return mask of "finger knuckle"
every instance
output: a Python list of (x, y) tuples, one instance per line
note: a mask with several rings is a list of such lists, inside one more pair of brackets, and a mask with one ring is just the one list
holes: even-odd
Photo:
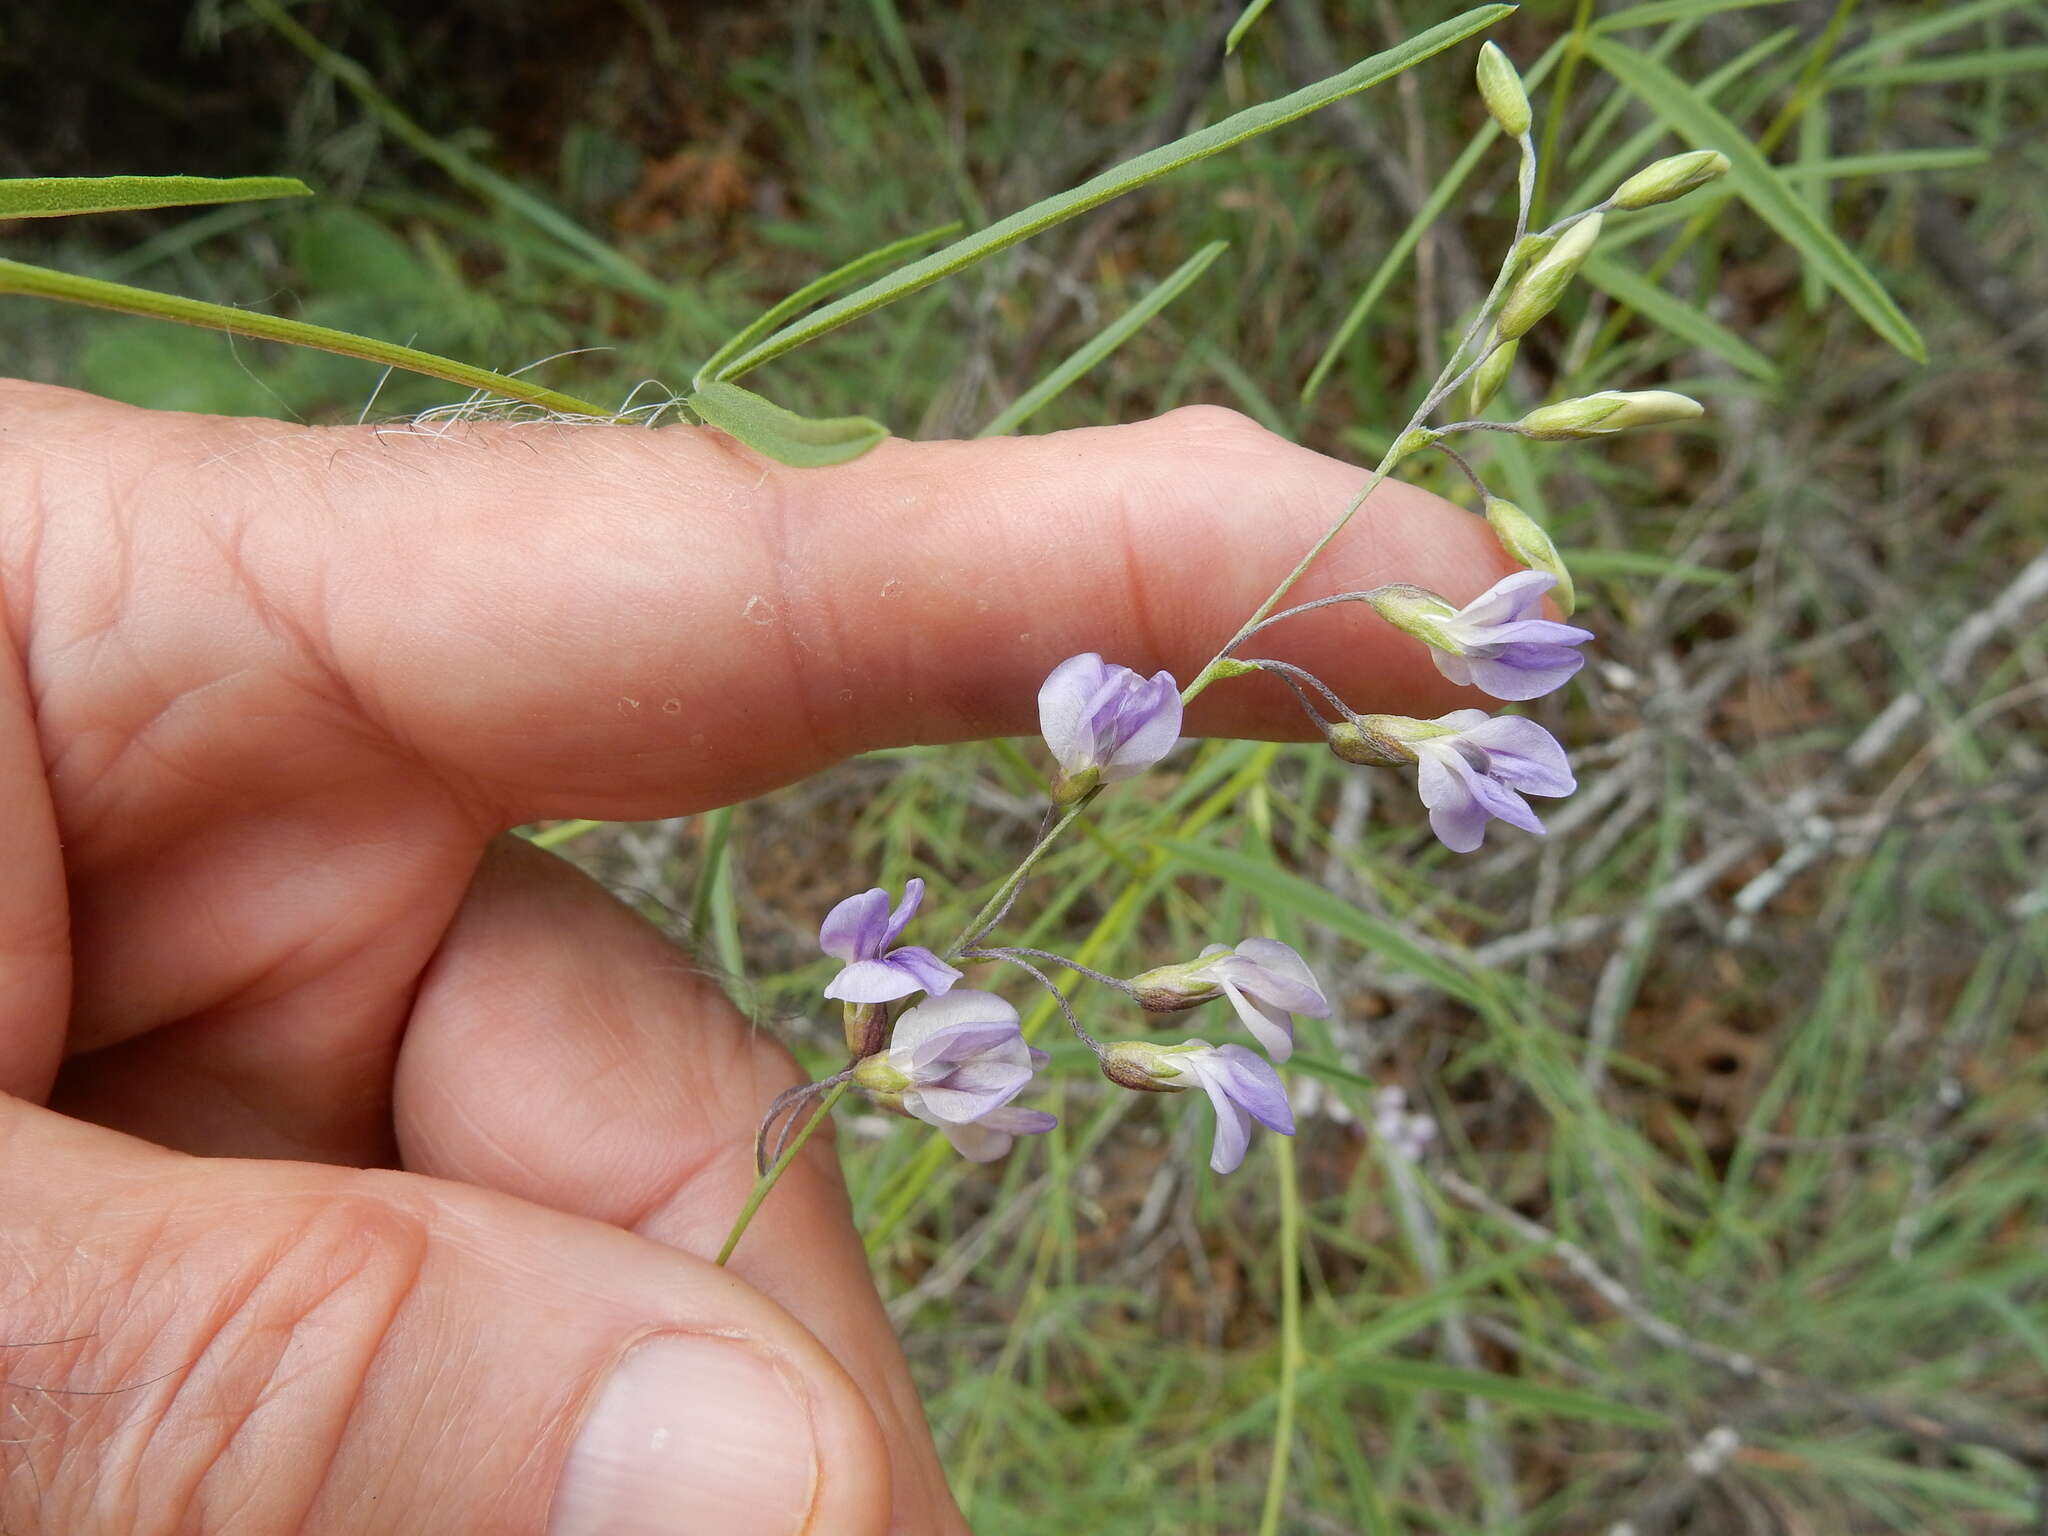
[(11, 1454), (0, 1466), (0, 1529), (133, 1536), (199, 1530), (300, 1530), (341, 1447), (353, 1403), (425, 1259), (426, 1223), (389, 1199), (345, 1188), (310, 1194), (102, 1201), (70, 1235), (54, 1232), (5, 1300), (7, 1348), (0, 1370), (0, 1441)]

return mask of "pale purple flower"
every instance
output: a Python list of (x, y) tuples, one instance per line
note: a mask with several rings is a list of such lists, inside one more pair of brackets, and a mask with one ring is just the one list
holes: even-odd
[(1008, 1151), (1016, 1135), (1043, 1133), (1058, 1123), (1049, 1113), (1016, 1107), (1011, 1102), (1050, 1058), (1024, 1042), (1016, 1009), (998, 995), (960, 987), (911, 1007), (898, 1019), (886, 1054), (887, 1067), (907, 1081), (900, 1091), (904, 1111), (941, 1129), (959, 1153), (975, 1161), (991, 1161)]
[(1220, 1174), (1232, 1172), (1242, 1163), (1249, 1143), (1251, 1121), (1255, 1119), (1280, 1134), (1292, 1135), (1295, 1128), (1291, 1110), (1275, 1067), (1249, 1049), (1233, 1044), (1217, 1047), (1190, 1040), (1189, 1048), (1169, 1054), (1171, 1062), (1196, 1079), (1214, 1106), (1217, 1124), (1210, 1160), (1211, 1169)]
[(1591, 631), (1539, 617), (1541, 599), (1557, 582), (1549, 571), (1523, 570), (1508, 576), (1448, 617), (1432, 617), (1427, 638), (1438, 671), (1455, 683), (1475, 686), (1495, 698), (1521, 702), (1548, 694), (1568, 681), (1583, 665), (1584, 656), (1575, 648), (1594, 638)]
[(1272, 939), (1252, 938), (1240, 942), (1234, 949), (1219, 945), (1207, 946), (1196, 961), (1162, 968), (1132, 979), (1131, 988), (1142, 1004), (1155, 1011), (1177, 1011), (1213, 999), (1219, 992), (1228, 997), (1239, 1017), (1276, 1063), (1286, 1061), (1293, 1051), (1293, 1013), (1320, 1019), (1330, 1016), (1331, 1006), (1306, 962), (1290, 946)]
[(1409, 1163), (1419, 1162), (1437, 1135), (1437, 1123), (1428, 1114), (1409, 1112), (1406, 1091), (1398, 1085), (1389, 1085), (1376, 1091), (1373, 1098), (1374, 1114), (1374, 1133), (1391, 1155)]
[(1049, 674), (1039, 692), (1041, 732), (1067, 783), (1086, 788), (1135, 776), (1159, 761), (1178, 740), (1183, 708), (1175, 678), (1163, 670), (1146, 679), (1127, 667), (1105, 663), (1098, 653), (1085, 653), (1064, 661)]
[(825, 997), (855, 1003), (884, 1003), (924, 990), (936, 996), (944, 994), (963, 974), (919, 945), (888, 949), (910, 921), (922, 899), (925, 882), (915, 877), (907, 881), (903, 900), (891, 913), (887, 891), (876, 887), (840, 901), (826, 917), (819, 931), (819, 943), (824, 952), (848, 963), (823, 990)]
[(1451, 733), (1408, 740), (1419, 768), (1418, 789), (1436, 836), (1451, 850), (1470, 853), (1482, 844), (1489, 819), (1499, 819), (1539, 835), (1545, 830), (1522, 793), (1553, 797), (1571, 794), (1577, 786), (1562, 746), (1534, 720), (1474, 710), (1453, 711), (1433, 722)]

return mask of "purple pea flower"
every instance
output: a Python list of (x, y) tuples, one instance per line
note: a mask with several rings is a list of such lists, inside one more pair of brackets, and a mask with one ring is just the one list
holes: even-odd
[(1421, 637), (1428, 641), (1436, 668), (1454, 683), (1475, 686), (1499, 700), (1521, 701), (1540, 697), (1562, 686), (1582, 667), (1585, 657), (1575, 648), (1594, 638), (1592, 631), (1538, 617), (1542, 598), (1558, 581), (1554, 573), (1525, 569), (1506, 577), (1456, 612), (1433, 618)]
[(1165, 967), (1131, 979), (1129, 986), (1142, 1005), (1154, 1011), (1179, 1011), (1213, 999), (1220, 991), (1275, 1063), (1285, 1062), (1293, 1052), (1293, 1013), (1320, 1019), (1330, 1016), (1331, 1005), (1305, 961), (1290, 946), (1272, 939), (1252, 938), (1240, 942), (1234, 949), (1219, 945), (1207, 946), (1196, 961)]
[(1102, 1054), (1104, 1074), (1119, 1085), (1139, 1091), (1177, 1093), (1195, 1085), (1203, 1089), (1214, 1107), (1217, 1122), (1209, 1166), (1219, 1174), (1234, 1171), (1244, 1159), (1253, 1118), (1279, 1133), (1292, 1135), (1295, 1129), (1291, 1110), (1275, 1067), (1252, 1051), (1236, 1044), (1217, 1047), (1193, 1038), (1176, 1047), (1162, 1047), (1143, 1041), (1120, 1041)]
[(1043, 1133), (1058, 1123), (1052, 1114), (1018, 1107), (1011, 1103), (1049, 1058), (1025, 1042), (1016, 1010), (998, 995), (961, 987), (910, 1008), (898, 1019), (886, 1056), (887, 1074), (870, 1073), (899, 1094), (904, 1111), (941, 1129), (958, 1152), (973, 1161), (988, 1162), (1006, 1153), (1017, 1135)]
[(876, 887), (838, 902), (819, 929), (819, 946), (827, 954), (848, 962), (824, 989), (825, 997), (853, 1003), (874, 1004), (896, 1000), (923, 989), (935, 996), (944, 994), (964, 974), (921, 946), (905, 946), (891, 950), (887, 947), (902, 933), (921, 902), (925, 883), (917, 877), (907, 881), (903, 900), (891, 913), (887, 890)]
[(1562, 746), (1544, 729), (1532, 720), (1513, 716), (1489, 716), (1481, 709), (1455, 711), (1434, 721), (1448, 733), (1408, 739), (1419, 768), (1418, 789), (1436, 836), (1452, 851), (1471, 852), (1483, 843), (1487, 821), (1496, 818), (1540, 835), (1546, 830), (1522, 796), (1523, 792), (1554, 798), (1572, 793), (1577, 786)]
[(1274, 1067), (1249, 1049), (1233, 1044), (1214, 1047), (1191, 1041), (1192, 1049), (1172, 1057), (1182, 1070), (1193, 1075), (1214, 1106), (1217, 1122), (1209, 1166), (1218, 1174), (1232, 1173), (1242, 1162), (1249, 1144), (1250, 1124), (1253, 1118), (1280, 1134), (1293, 1135), (1295, 1127), (1290, 1107)]
[(1039, 692), (1041, 732), (1061, 771), (1054, 798), (1066, 804), (1098, 785), (1135, 776), (1159, 761), (1178, 741), (1183, 709), (1175, 679), (1163, 670), (1146, 679), (1127, 667), (1105, 663), (1098, 653), (1085, 653), (1065, 660), (1049, 674)]

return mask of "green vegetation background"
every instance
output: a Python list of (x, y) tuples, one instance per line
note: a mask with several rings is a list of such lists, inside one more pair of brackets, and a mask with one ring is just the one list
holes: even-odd
[[(1707, 400), (1711, 427), (1592, 451), (1498, 449), (1498, 483), (1554, 527), (1601, 638), (1584, 686), (1540, 711), (1577, 748), (1583, 787), (1544, 842), (1504, 836), (1469, 860), (1433, 848), (1404, 789), (1303, 748), (1214, 743), (1126, 796), (1053, 859), (1024, 907), (1031, 936), (1124, 974), (1261, 921), (1307, 950), (1344, 999), (1293, 1075), (1303, 1134), (1221, 1183), (1199, 1168), (1205, 1114), (1098, 1089), (1065, 1060), (1061, 1132), (990, 1170), (959, 1165), (927, 1132), (856, 1115), (842, 1141), (858, 1208), (962, 1498), (983, 1533), (1571, 1531), (1979, 1532), (2041, 1528), (2048, 1373), (2047, 647), (2043, 647), (2048, 7), (2026, 1), (1586, 5), (1537, 0), (1493, 33), (1523, 67), (1560, 48), (1536, 106), (1550, 124), (1546, 207), (1576, 206), (1681, 139), (1601, 66), (1600, 37), (1658, 57), (1768, 148), (1781, 179), (1883, 279), (1928, 341), (1926, 368), (1885, 347), (1741, 201), (1718, 193), (1615, 228), (1596, 269), (1530, 342), (1510, 399), (1667, 384)], [(1382, 0), (1275, 4), (1218, 67), (1213, 44), (1239, 7), (1112, 0), (445, 3), (338, 0), (294, 12), (376, 84), (368, 106), (236, 3), (201, 0), (102, 26), (87, 7), (30, 8), (0, 31), (0, 174), (291, 172), (321, 191), (316, 202), (0, 227), (5, 255), (386, 336), (608, 401), (656, 407), (733, 328), (822, 269), (948, 218), (983, 223), (1163, 138), (1381, 49), (1456, 9)], [(1511, 162), (1496, 149), (1447, 196), (1438, 234), (1402, 237), (1481, 126), (1466, 49), (1009, 253), (774, 364), (760, 383), (802, 411), (874, 414), (905, 436), (969, 434), (1209, 240), (1230, 247), (1161, 317), (1028, 423), (1034, 432), (1219, 401), (1331, 454), (1375, 457), (1506, 238)], [(1030, 746), (881, 753), (734, 812), (651, 826), (540, 830), (696, 946), (768, 1024), (821, 1064), (837, 1031), (816, 1006), (815, 920), (850, 885), (923, 871), (956, 878), (955, 920), (1031, 839), (1040, 791)], [(8, 299), (4, 367), (152, 406), (343, 422), (451, 404), (448, 387), (347, 360)], [(1429, 1165), (1409, 1170), (1370, 1137), (1374, 1086), (1391, 1082), (1443, 1125)], [(552, 236), (506, 187), (567, 213), (609, 258)], [(1366, 293), (1362, 324), (1311, 401), (1303, 382)], [(1704, 1475), (1688, 1458), (1720, 1426), (1742, 1447)]]

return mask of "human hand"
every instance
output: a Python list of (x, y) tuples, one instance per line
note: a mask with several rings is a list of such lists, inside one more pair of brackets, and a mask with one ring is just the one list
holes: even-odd
[[(501, 833), (540, 817), (653, 818), (757, 795), (869, 747), (1029, 731), (1038, 680), (1078, 650), (1189, 678), (1355, 491), (1363, 476), (1208, 408), (1135, 425), (989, 443), (894, 443), (835, 470), (786, 471), (697, 429), (473, 426), (441, 436), (146, 413), (64, 390), (0, 385), (0, 897), (0, 1212), (11, 1260), (0, 1275), (0, 1529), (77, 1535), (155, 1531), (941, 1532), (962, 1530), (822, 1137), (781, 1182), (726, 1272), (707, 1262), (750, 1188), (755, 1120), (796, 1070), (655, 932), (566, 865)], [(1390, 483), (1296, 595), (1415, 580), (1462, 602), (1510, 568), (1481, 520)], [(1374, 708), (1431, 715), (1465, 702), (1410, 641), (1348, 605), (1290, 628), (1291, 655)], [(1292, 738), (1304, 723), (1284, 688), (1244, 685), (1205, 694), (1188, 730)]]

